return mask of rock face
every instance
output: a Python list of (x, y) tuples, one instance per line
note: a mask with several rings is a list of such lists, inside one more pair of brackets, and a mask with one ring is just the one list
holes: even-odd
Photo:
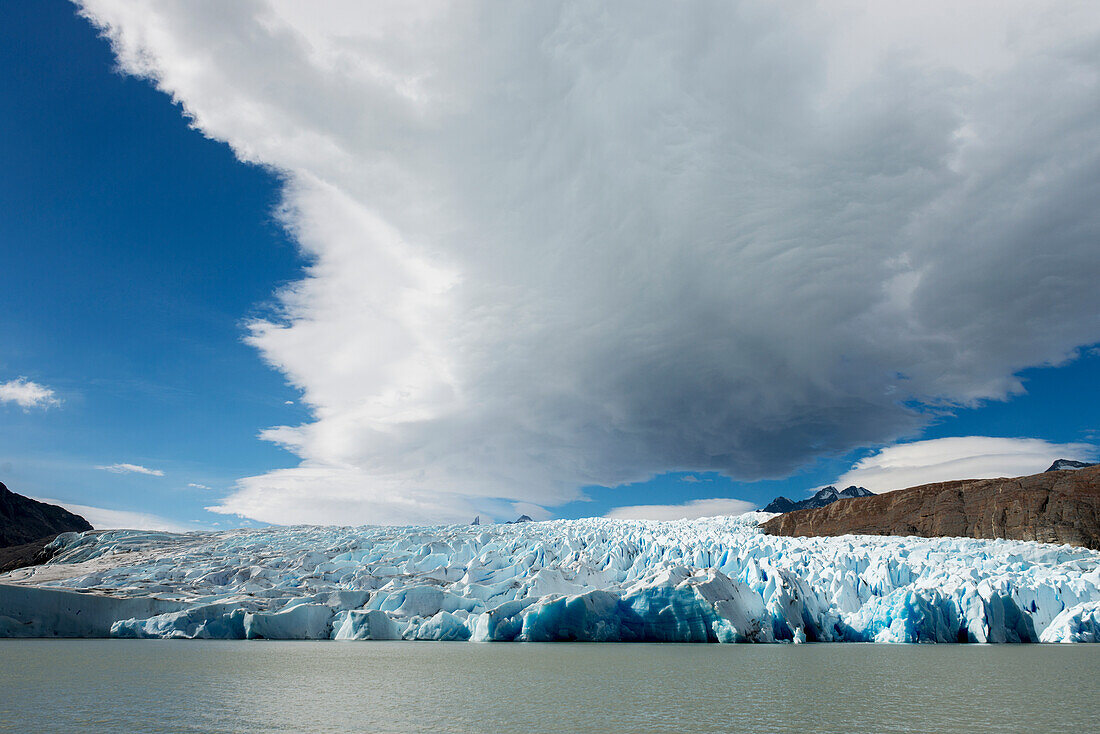
[(789, 536), (832, 536), (854, 534), (936, 537), (1000, 538), (1076, 545), (1100, 550), (1100, 465), (1071, 470), (1053, 471), (1024, 477), (958, 481), (928, 484), (861, 499), (838, 501), (821, 508), (794, 511), (769, 520), (761, 526), (768, 534)]
[(872, 492), (862, 487), (850, 486), (838, 492), (834, 486), (828, 486), (815, 493), (813, 497), (799, 501), (794, 501), (782, 496), (776, 498), (761, 511), (772, 513), (784, 513), (803, 509), (823, 507), (844, 498), (858, 498), (874, 496)]
[(54, 555), (53, 551), (47, 547), (52, 538), (47, 537), (30, 543), (0, 548), (0, 574), (13, 570), (30, 566), (38, 565), (47, 561)]
[(40, 502), (12, 492), (0, 482), (0, 572), (43, 562), (49, 558), (44, 547), (59, 534), (65, 532), (79, 532), (91, 530), (92, 526), (82, 517), (55, 505)]
[(5, 547), (24, 544), (46, 537), (52, 538), (63, 532), (79, 532), (91, 530), (92, 526), (82, 517), (70, 512), (59, 506), (43, 503), (12, 492), (0, 482), (0, 547)]

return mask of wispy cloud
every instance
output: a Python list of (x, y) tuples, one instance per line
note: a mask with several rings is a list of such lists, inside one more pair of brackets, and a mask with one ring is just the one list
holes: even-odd
[(659, 520), (693, 519), (702, 517), (738, 515), (753, 511), (757, 507), (750, 502), (731, 498), (695, 499), (682, 504), (662, 505), (640, 505), (617, 507), (608, 512), (604, 517), (612, 519), (636, 519)]
[(119, 510), (72, 503), (44, 497), (34, 497), (39, 501), (58, 505), (85, 518), (96, 530), (119, 529), (156, 530), (171, 532), (185, 532), (202, 529), (202, 525), (194, 525), (180, 522), (154, 514), (133, 511)]
[(46, 408), (59, 406), (61, 401), (57, 398), (54, 390), (46, 386), (30, 381), (25, 376), (0, 384), (0, 403), (14, 403), (26, 410), (33, 408)]
[(200, 483), (189, 483), (186, 485), (190, 488), (208, 490), (212, 488), (208, 486)]
[(117, 463), (110, 465), (103, 465), (95, 467), (98, 469), (120, 474), (140, 474), (159, 477), (165, 476), (164, 472), (156, 469), (152, 469), (139, 465), (128, 463)]
[(887, 492), (927, 483), (965, 479), (1021, 476), (1045, 471), (1056, 458), (1091, 460), (1100, 456), (1100, 448), (1092, 444), (1080, 443), (1058, 444), (1039, 439), (968, 436), (919, 441), (889, 446), (860, 461), (833, 483), (840, 488), (852, 485), (862, 486), (877, 493)]

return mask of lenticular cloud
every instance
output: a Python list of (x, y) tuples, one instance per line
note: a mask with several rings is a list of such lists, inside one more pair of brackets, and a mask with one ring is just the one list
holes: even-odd
[(1088, 3), (925, 4), (916, 9), (774, 2), (357, 4), (143, 2), (86, 0), (83, 12), (111, 39), (123, 70), (149, 78), (178, 101), (202, 133), (228, 142), (242, 159), (273, 167), (287, 180), (282, 218), (311, 260), (302, 279), (280, 294), (281, 314), (251, 325), (249, 340), (297, 387), (314, 418), (263, 433), (301, 457), (301, 466), (246, 479), (215, 509), (275, 522), (383, 522), (466, 520), (478, 509), (507, 515), (516, 503), (551, 505), (577, 498), (580, 485), (631, 482), (665, 470), (716, 470), (743, 479), (781, 476), (818, 455), (913, 433), (922, 418), (907, 406), (964, 404), (1020, 391), (1015, 373), (1027, 366), (1061, 362), (1100, 338), (1100, 217), (1100, 14)]

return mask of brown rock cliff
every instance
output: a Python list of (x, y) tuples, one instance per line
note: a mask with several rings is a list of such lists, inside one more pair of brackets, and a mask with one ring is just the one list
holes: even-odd
[(1076, 545), (1100, 550), (1100, 465), (1077, 470), (1051, 471), (1026, 477), (954, 481), (923, 485), (860, 499), (844, 499), (824, 507), (795, 511), (775, 517), (761, 526), (766, 533), (789, 536), (828, 536), (859, 534), (932, 537), (939, 536), (1012, 539)]

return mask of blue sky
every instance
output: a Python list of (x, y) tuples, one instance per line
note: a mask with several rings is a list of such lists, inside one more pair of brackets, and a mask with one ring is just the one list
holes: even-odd
[[(1, 407), (0, 446), (3, 480), (17, 491), (79, 503), (162, 514), (182, 522), (204, 517), (213, 492), (224, 492), (238, 476), (293, 463), (293, 458), (255, 436), (261, 427), (297, 419), (296, 394), (241, 341), (243, 318), (269, 304), (275, 287), (295, 276), (301, 260), (270, 214), (278, 199), (278, 180), (268, 172), (237, 162), (228, 147), (189, 129), (177, 106), (146, 83), (117, 73), (108, 46), (68, 3), (3, 4), (1, 32), (0, 156), (5, 162), (0, 184), (0, 282), (5, 304), (0, 321), (0, 374), (5, 379), (21, 376), (52, 387), (64, 403), (46, 411)], [(165, 478), (104, 473), (92, 467), (120, 462), (147, 465), (165, 472)], [(188, 488), (188, 483), (208, 485), (212, 490)]]
[[(258, 319), (311, 321), (276, 297), (280, 289), (302, 280), (307, 264), (326, 261), (326, 235), (308, 215), (309, 200), (295, 201), (291, 224), (307, 234), (308, 259), (275, 216), (286, 182), (308, 180), (291, 166), (243, 164), (225, 138), (241, 152), (243, 135), (208, 111), (200, 122), (209, 136), (189, 126), (182, 107), (148, 81), (121, 73), (107, 41), (66, 2), (0, 4), (0, 293), (0, 383), (23, 378), (52, 389), (60, 404), (43, 408), (0, 402), (0, 479), (15, 491), (77, 505), (155, 516), (175, 526), (213, 527), (294, 518), (247, 511), (255, 504), (228, 502), (225, 507), (256, 519), (204, 510), (234, 494), (239, 479), (299, 471), (301, 466), (378, 466), (377, 458), (351, 459), (318, 446), (316, 437), (261, 440), (259, 432), (275, 426), (322, 426), (331, 399), (313, 399), (316, 412), (300, 405), (302, 390), (321, 395), (322, 365), (301, 365), (267, 337), (246, 344), (249, 325)], [(645, 481), (632, 481), (619, 460), (595, 459), (579, 449), (538, 480), (552, 490), (466, 492), (451, 514), (475, 511), (498, 518), (529, 508), (559, 517), (601, 515), (621, 506), (676, 505), (694, 500), (732, 498), (759, 505), (782, 493), (793, 497), (830, 482), (893, 442), (976, 436), (1041, 439), (1052, 444), (1095, 444), (1100, 436), (1100, 357), (1078, 333), (1100, 333), (1092, 326), (971, 375), (966, 388), (931, 387), (953, 397), (937, 408), (912, 400), (930, 420), (873, 411), (852, 417), (869, 425), (833, 445), (830, 438), (777, 429), (774, 441), (806, 440), (808, 448), (794, 455), (756, 451), (763, 458), (746, 475), (782, 478), (738, 482), (727, 478), (702, 448), (637, 463)], [(684, 384), (685, 401), (714, 406), (714, 398), (695, 395), (692, 379), (674, 376), (631, 382), (656, 405)], [(415, 458), (422, 446), (453, 443), (461, 429), (452, 425), (390, 449)], [(538, 453), (541, 443), (517, 447), (487, 431), (481, 447), (500, 447), (501, 456)], [(506, 386), (522, 367), (492, 375), (503, 394), (537, 403), (543, 397)], [(628, 447), (618, 438), (600, 451), (604, 455), (649, 456), (652, 443)], [(1083, 355), (1062, 366), (1015, 369), (1018, 363), (1041, 364), (1068, 348)], [(1027, 391), (998, 400), (996, 383), (1016, 373)], [(661, 419), (668, 406), (655, 408), (656, 436), (685, 434), (681, 424)], [(477, 483), (477, 475), (440, 469), (438, 482)], [(1095, 323), (1088, 302), (1060, 317)], [(162, 475), (104, 470), (119, 463), (145, 467)], [(582, 477), (607, 477), (625, 481), (614, 489), (585, 482)], [(599, 304), (615, 287), (575, 296)], [(194, 109), (202, 109), (201, 90), (181, 93)], [(623, 435), (648, 432), (648, 420), (637, 420)], [(753, 435), (770, 435), (772, 422), (761, 422)], [(971, 407), (960, 407), (967, 390), (978, 396)], [(300, 346), (329, 359), (308, 339)], [(864, 359), (841, 353), (837, 365)], [(364, 348), (382, 350), (382, 335)], [(737, 434), (735, 444), (752, 444), (752, 439)], [(468, 430), (498, 420), (491, 415)], [(559, 468), (581, 466), (573, 475)]]

